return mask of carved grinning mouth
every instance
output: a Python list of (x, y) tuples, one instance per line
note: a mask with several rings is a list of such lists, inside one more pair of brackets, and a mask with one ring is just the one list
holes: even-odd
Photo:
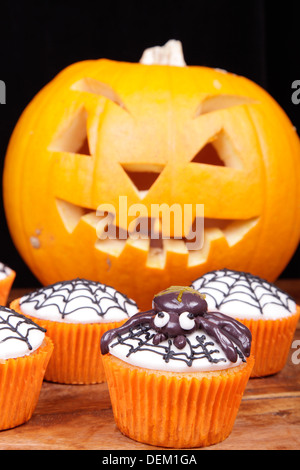
[[(101, 219), (97, 214), (95, 207), (87, 207), (74, 202), (60, 193), (58, 184), (56, 194), (56, 205), (62, 222), (67, 232), (72, 234), (80, 223), (87, 224), (95, 229), (95, 239), (94, 248), (115, 257), (121, 256), (126, 244), (130, 243), (138, 248), (142, 247), (148, 251), (147, 266), (163, 269), (168, 251), (184, 255), (187, 259), (188, 266), (196, 266), (205, 263), (209, 255), (210, 249), (214, 241), (222, 239), (230, 247), (239, 242), (258, 223), (258, 216), (245, 219), (229, 218), (204, 218), (204, 224), (203, 243), (201, 249), (190, 250), (186, 238), (179, 239), (173, 238), (163, 239), (159, 222), (150, 218), (147, 225), (149, 229), (142, 233), (143, 239), (133, 240), (128, 232), (116, 227), (116, 239), (99, 239), (99, 223)], [(83, 104), (77, 111), (72, 113), (62, 129), (57, 132), (47, 149), (58, 157), (60, 173), (65, 174), (65, 180), (67, 185), (71, 167), (74, 174), (73, 186), (79, 187), (78, 192), (86, 190), (80, 183), (81, 174), (87, 174), (90, 180), (93, 173), (93, 159), (97, 152), (97, 132), (99, 116), (99, 112), (93, 116)], [(188, 161), (187, 165), (206, 169), (210, 166), (218, 167), (230, 178), (230, 172), (237, 172), (242, 170), (242, 163), (236, 150), (225, 130), (221, 128), (218, 132), (211, 136), (203, 147)], [(158, 186), (168, 163), (155, 162), (145, 162), (127, 161), (119, 161), (120, 170), (131, 187), (132, 191), (141, 202), (153, 193)], [(130, 118), (131, 113), (121, 98), (110, 86), (95, 79), (86, 78), (79, 81), (72, 86), (72, 90), (87, 93), (110, 102), (123, 110)], [(248, 105), (255, 102), (248, 97), (229, 95), (219, 95), (215, 96), (206, 96), (195, 111), (191, 119), (196, 119), (219, 110), (225, 110), (234, 106)], [(114, 224), (113, 217), (106, 218), (101, 230), (105, 231)], [(151, 235), (151, 230), (155, 224), (158, 235), (154, 240)]]
[[(131, 238), (131, 234), (113, 224), (113, 216), (110, 223), (106, 221), (110, 219), (105, 216), (105, 224), (102, 225), (102, 231), (108, 231), (110, 224), (118, 236), (114, 239), (107, 238), (102, 240), (97, 237), (97, 232), (99, 236), (99, 221), (101, 227), (101, 219), (95, 210), (91, 210), (73, 204), (64, 200), (56, 198), (56, 203), (58, 211), (65, 228), (68, 233), (72, 234), (80, 223), (87, 224), (95, 230), (95, 239), (94, 248), (113, 257), (119, 257), (122, 253), (127, 243), (129, 243), (138, 249), (142, 248), (148, 250), (147, 266), (163, 269), (166, 261), (167, 252), (173, 252), (187, 257), (187, 266), (196, 266), (205, 263), (209, 255), (211, 244), (215, 241), (222, 239), (230, 247), (241, 241), (246, 234), (258, 223), (259, 218), (257, 217), (246, 220), (238, 220), (205, 218), (204, 222), (203, 243), (201, 249), (195, 250), (190, 250), (189, 247), (190, 240), (184, 238), (178, 239), (172, 237), (164, 239), (158, 227), (158, 238), (150, 238), (154, 231), (153, 226), (158, 224), (157, 220), (149, 219), (147, 224), (149, 229), (147, 233), (141, 229), (141, 238), (136, 240)], [(139, 222), (137, 219), (137, 226)]]

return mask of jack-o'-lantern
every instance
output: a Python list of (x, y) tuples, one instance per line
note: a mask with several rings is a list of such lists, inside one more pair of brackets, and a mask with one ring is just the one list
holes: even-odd
[[(197, 66), (121, 62), (101, 59), (81, 62), (68, 67), (39, 92), (23, 113), (11, 137), (5, 162), (4, 177), (4, 198), (7, 220), (15, 245), (37, 278), (45, 285), (78, 276), (106, 283), (134, 298), (142, 309), (148, 308), (154, 293), (172, 285), (186, 285), (207, 271), (225, 267), (237, 270), (246, 270), (272, 281), (277, 277), (290, 259), (299, 241), (300, 225), (300, 148), (297, 133), (284, 112), (268, 93), (248, 79), (221, 70)], [(127, 208), (142, 203), (148, 215), (152, 205), (204, 205), (204, 243), (196, 249), (189, 249), (185, 236), (180, 237), (171, 222), (170, 237), (164, 237), (158, 228), (158, 240), (151, 239), (151, 232), (140, 238), (131, 237), (128, 228), (133, 219), (119, 216), (120, 196), (126, 197)], [(96, 209), (104, 203), (116, 209), (115, 218), (109, 219), (110, 212), (100, 216)], [(115, 237), (100, 237), (109, 224), (113, 226), (122, 218)]]

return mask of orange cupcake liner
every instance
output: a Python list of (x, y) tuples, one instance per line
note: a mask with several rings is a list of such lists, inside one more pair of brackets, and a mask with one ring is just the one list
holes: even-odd
[(50, 337), (54, 344), (54, 350), (48, 365), (45, 375), (45, 381), (67, 384), (90, 384), (101, 383), (106, 381), (100, 350), (100, 341), (102, 336), (107, 330), (121, 326), (125, 321), (105, 323), (91, 323), (87, 324), (67, 323), (45, 320), (30, 316), (23, 313), (20, 307), (19, 298), (10, 303), (10, 308), (24, 315), (31, 319), (36, 323), (46, 329), (46, 335)]
[(10, 429), (27, 422), (32, 416), (37, 404), (46, 368), (53, 350), (53, 342), (46, 336), (43, 343), (38, 350), (29, 355), (13, 359), (8, 359), (4, 361), (0, 361), (0, 388), (1, 392), (0, 397), (0, 430)]
[(300, 315), (300, 307), (298, 306), (295, 314), (289, 316), (278, 320), (257, 320), (237, 319), (242, 323), (249, 328), (252, 334), (252, 341), (251, 352), (255, 358), (255, 363), (250, 377), (261, 377), (271, 375), (277, 373), (284, 368), (287, 360), (291, 345)]
[(134, 440), (156, 446), (176, 448), (187, 448), (204, 447), (220, 442), (228, 437), (232, 430), (244, 391), (246, 387), (254, 362), (253, 356), (249, 357), (246, 363), (231, 369), (206, 373), (175, 373), (144, 369), (130, 365), (111, 355), (103, 355), (103, 361), (115, 420), (120, 432)]
[(11, 270), (10, 274), (6, 277), (5, 278), (0, 280), (0, 305), (5, 306), (6, 306), (9, 294), (16, 275), (15, 271)]

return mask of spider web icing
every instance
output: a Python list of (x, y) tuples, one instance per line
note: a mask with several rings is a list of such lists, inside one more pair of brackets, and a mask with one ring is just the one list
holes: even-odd
[(147, 324), (140, 324), (133, 328), (123, 335), (118, 335), (109, 347), (113, 355), (133, 365), (140, 366), (147, 369), (152, 369), (176, 371), (193, 371), (218, 370), (232, 366), (236, 366), (240, 363), (246, 361), (241, 351), (237, 348), (239, 359), (238, 363), (232, 364), (230, 363), (218, 345), (207, 335), (203, 331), (199, 330), (189, 335), (187, 339), (187, 343), (184, 349), (180, 350), (174, 345), (172, 337), (156, 345), (153, 344), (153, 338), (157, 332)]
[(247, 273), (226, 269), (209, 272), (196, 280), (192, 283), (192, 287), (205, 295), (209, 310), (218, 310), (223, 313), (230, 315), (237, 315), (241, 318), (252, 317), (264, 317), (269, 319), (290, 314), (296, 312), (296, 305), (293, 299), (286, 293), (276, 286), (257, 276)]
[(24, 296), (20, 300), (20, 304), (22, 312), (46, 319), (60, 321), (64, 320), (69, 321), (87, 322), (116, 321), (126, 319), (138, 311), (137, 305), (134, 301), (110, 286), (96, 282), (78, 278), (73, 280), (59, 282), (40, 289)]
[(5, 359), (13, 357), (17, 357), (28, 354), (38, 348), (41, 344), (44, 338), (45, 329), (36, 324), (31, 320), (16, 312), (6, 307), (0, 307), (0, 358)]

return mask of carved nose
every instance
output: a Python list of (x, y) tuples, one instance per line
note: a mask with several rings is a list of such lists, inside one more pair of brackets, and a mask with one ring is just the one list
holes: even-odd
[(121, 165), (134, 187), (134, 189), (138, 192), (140, 199), (144, 199), (148, 192), (156, 181), (161, 173), (165, 167), (165, 165), (155, 164), (148, 164), (137, 163), (133, 164), (127, 163), (122, 163)]

